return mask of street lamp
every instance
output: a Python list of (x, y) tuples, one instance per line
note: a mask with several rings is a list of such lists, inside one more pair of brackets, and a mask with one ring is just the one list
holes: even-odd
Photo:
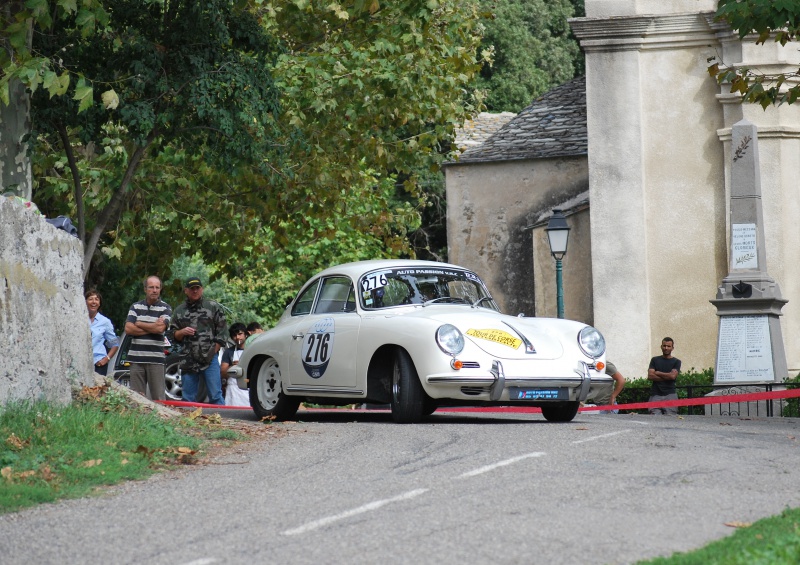
[(556, 261), (557, 308), (557, 318), (564, 318), (563, 288), (562, 273), (562, 260), (567, 250), (568, 240), (570, 228), (567, 223), (562, 211), (555, 208), (545, 230), (547, 234), (551, 253)]

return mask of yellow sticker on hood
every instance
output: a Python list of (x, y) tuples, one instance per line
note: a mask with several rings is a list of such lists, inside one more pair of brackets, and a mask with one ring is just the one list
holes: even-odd
[(473, 337), (490, 341), (504, 345), (515, 349), (519, 348), (522, 343), (522, 340), (515, 337), (511, 334), (505, 331), (496, 329), (468, 329), (466, 333)]

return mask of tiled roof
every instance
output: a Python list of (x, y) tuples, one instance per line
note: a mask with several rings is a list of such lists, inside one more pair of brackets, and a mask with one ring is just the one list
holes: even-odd
[(586, 113), (585, 77), (579, 77), (551, 90), (539, 98), (480, 145), (463, 152), (457, 163), (487, 162), (586, 155), (588, 144)]
[(486, 112), (482, 112), (473, 119), (465, 122), (462, 128), (457, 129), (455, 142), (457, 147), (460, 152), (479, 146), (483, 143), (493, 134), (509, 121), (517, 115), (509, 111), (495, 114)]

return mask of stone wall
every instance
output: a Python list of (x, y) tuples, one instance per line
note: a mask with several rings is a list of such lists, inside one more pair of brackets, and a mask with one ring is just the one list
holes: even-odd
[[(588, 197), (588, 172), (586, 156), (576, 156), (481, 163), (449, 164), (446, 170), (447, 195), (448, 261), (474, 270), (484, 281), (503, 312), (513, 315), (523, 313), (527, 316), (555, 315), (555, 301), (552, 310), (539, 311), (540, 302), (534, 291), (541, 284), (555, 286), (555, 263), (550, 257), (534, 268), (531, 226), (548, 217), (553, 208), (570, 209), (575, 203)], [(585, 295), (591, 291), (591, 276), (580, 281), (574, 268), (579, 262), (572, 250), (583, 247), (589, 253), (589, 242), (574, 233), (570, 237), (570, 260), (573, 267), (565, 281), (565, 301), (570, 317), (583, 321), (591, 321), (591, 308), (578, 311), (576, 295)]]
[(41, 216), (6, 198), (0, 198), (0, 360), (0, 406), (12, 400), (32, 400), (45, 399), (58, 403), (70, 402), (72, 386), (86, 385), (94, 380), (88, 312), (83, 298), (82, 247), (78, 239), (52, 227)]

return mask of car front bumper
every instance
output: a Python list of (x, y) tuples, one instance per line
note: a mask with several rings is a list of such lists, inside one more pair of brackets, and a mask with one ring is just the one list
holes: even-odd
[(426, 389), (429, 395), (436, 399), (450, 399), (474, 401), (521, 403), (537, 403), (571, 401), (584, 401), (588, 397), (593, 386), (607, 386), (599, 382), (596, 376), (593, 382), (591, 366), (584, 362), (580, 362), (571, 374), (565, 374), (549, 376), (533, 376), (518, 372), (519, 367), (514, 367), (513, 371), (507, 371), (502, 361), (494, 360), (489, 374), (478, 374), (474, 371), (460, 373), (434, 374), (425, 377)]

